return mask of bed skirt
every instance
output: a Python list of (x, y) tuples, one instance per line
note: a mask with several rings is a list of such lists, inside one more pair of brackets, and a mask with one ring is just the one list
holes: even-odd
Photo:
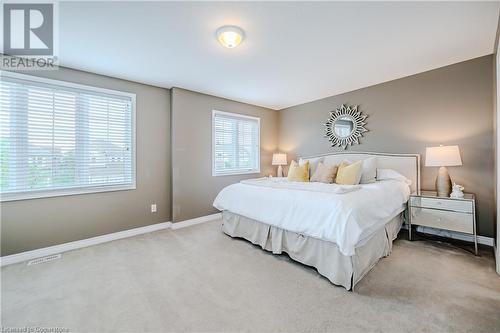
[(287, 253), (292, 259), (306, 265), (316, 268), (319, 273), (329, 279), (333, 284), (342, 286), (349, 290), (353, 290), (354, 286), (373, 268), (380, 258), (389, 255), (392, 249), (392, 242), (397, 236), (403, 222), (403, 213), (399, 214), (357, 247), (353, 256), (344, 256), (335, 243), (306, 236), (250, 219), (228, 211), (222, 211), (223, 220), (222, 231), (232, 237), (243, 238), (260, 247), (275, 254)]

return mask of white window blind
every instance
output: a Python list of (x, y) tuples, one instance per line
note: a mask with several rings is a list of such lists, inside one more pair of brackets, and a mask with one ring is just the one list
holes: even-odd
[(133, 125), (135, 97), (129, 94), (62, 82), (21, 75), (2, 75), (0, 82), (0, 184), (2, 200), (11, 200), (58, 195), (135, 188), (134, 134)]
[(260, 172), (260, 118), (245, 116), (237, 114), (218, 111), (214, 110), (212, 127), (213, 135), (213, 176), (233, 174), (254, 173)]

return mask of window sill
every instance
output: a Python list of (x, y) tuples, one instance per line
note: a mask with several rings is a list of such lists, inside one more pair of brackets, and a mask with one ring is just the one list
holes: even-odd
[(26, 200), (57, 197), (76, 195), (97, 193), (110, 192), (130, 190), (135, 190), (136, 186), (135, 183), (130, 185), (103, 186), (82, 188), (63, 189), (53, 190), (43, 190), (30, 192), (18, 193), (12, 193), (0, 194), (0, 202), (4, 202)]
[(251, 174), (260, 174), (260, 169), (258, 170), (242, 171), (224, 172), (217, 173), (213, 172), (212, 175), (213, 177), (226, 176), (240, 175)]

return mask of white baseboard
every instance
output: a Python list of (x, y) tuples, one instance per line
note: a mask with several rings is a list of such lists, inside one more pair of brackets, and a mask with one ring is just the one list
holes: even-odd
[(136, 228), (103, 235), (81, 240), (61, 244), (15, 254), (1, 257), (0, 260), (0, 266), (4, 266), (51, 255), (99, 244), (111, 241), (130, 237), (155, 231), (167, 229), (171, 227), (171, 222), (164, 222), (137, 228)]
[(175, 230), (198, 224), (207, 222), (215, 220), (222, 218), (222, 214), (220, 213), (216, 213), (214, 214), (208, 215), (192, 219), (179, 222), (172, 223), (171, 227), (174, 231)]
[(198, 224), (215, 220), (221, 218), (221, 213), (218, 213), (176, 223), (168, 222), (159, 223), (142, 227), (126, 230), (108, 234), (90, 238), (66, 243), (38, 249), (1, 257), (0, 262), (1, 267), (8, 265), (30, 260), (51, 255), (57, 254), (94, 245), (105, 243), (110, 241), (117, 240), (151, 232), (168, 229), (170, 228), (174, 230)]
[[(440, 236), (469, 242), (474, 242), (473, 235), (455, 232), (453, 231), (443, 230), (427, 227), (417, 226), (417, 231), (423, 233)], [(477, 240), (478, 244), (481, 244), (494, 247), (494, 239), (490, 237), (482, 236), (478, 235)], [(407, 230), (407, 225), (404, 225), (403, 228)]]

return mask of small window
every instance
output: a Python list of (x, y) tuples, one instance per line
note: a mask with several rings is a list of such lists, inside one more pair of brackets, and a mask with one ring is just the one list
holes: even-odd
[(212, 118), (213, 156), (213, 176), (253, 173), (260, 173), (260, 119), (255, 117), (246, 116), (238, 114), (219, 111), (214, 110)]
[(134, 133), (135, 95), (121, 92), (13, 73), (3, 73), (0, 82), (0, 188), (1, 200), (5, 201), (85, 193), (131, 189), (135, 188), (135, 150)]

